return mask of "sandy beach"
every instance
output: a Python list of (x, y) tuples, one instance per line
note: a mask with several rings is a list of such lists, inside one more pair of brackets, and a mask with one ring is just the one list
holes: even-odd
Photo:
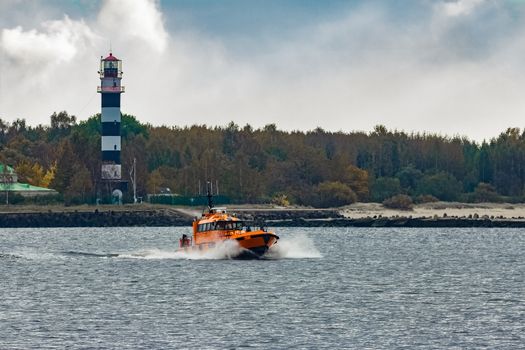
[[(482, 203), (474, 204), (468, 203), (437, 202), (416, 205), (413, 209), (408, 211), (389, 209), (378, 203), (356, 203), (346, 207), (321, 209), (300, 207), (277, 207), (270, 205), (241, 205), (229, 208), (230, 211), (249, 221), (261, 221), (274, 226), (329, 226), (392, 227), (435, 227), (439, 226), (456, 227), (525, 227), (525, 204), (493, 203)], [(193, 218), (200, 215), (202, 208), (143, 204), (141, 205), (108, 206), (77, 206), (73, 207), (51, 206), (12, 206), (0, 208), (0, 227), (66, 227), (87, 226), (190, 226)]]
[(417, 218), (448, 217), (466, 218), (479, 217), (514, 219), (525, 218), (525, 204), (493, 203), (469, 203), (447, 202), (435, 202), (415, 205), (413, 209), (408, 211), (385, 208), (382, 204), (376, 203), (357, 203), (341, 208), (341, 214), (348, 218), (359, 218), (379, 216), (386, 217), (393, 217), (400, 216)]

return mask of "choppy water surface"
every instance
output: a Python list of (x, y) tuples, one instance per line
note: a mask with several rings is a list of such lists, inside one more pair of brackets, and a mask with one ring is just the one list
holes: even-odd
[(202, 257), (175, 253), (179, 236), (189, 229), (175, 228), (135, 228), (61, 229), (0, 229), (0, 349), (54, 348), (213, 349), (259, 348), (264, 349), (366, 349), (463, 348), (512, 349), (525, 348), (525, 231), (503, 229), (310, 229), (296, 228), (278, 229), (280, 248), (267, 260), (243, 261), (227, 259), (236, 253), (236, 246), (224, 245)]

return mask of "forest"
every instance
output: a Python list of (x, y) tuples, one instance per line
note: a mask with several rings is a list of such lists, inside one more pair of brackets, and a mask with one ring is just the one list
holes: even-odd
[[(239, 126), (232, 122), (223, 126), (196, 125), (184, 127), (152, 126), (124, 113), (121, 122), (123, 178), (129, 180), (133, 162), (136, 158), (136, 182), (138, 195), (157, 194), (161, 188), (170, 188), (172, 194), (188, 197), (197, 196), (200, 186), (208, 179), (219, 186), (221, 195), (227, 196), (233, 203), (273, 203), (279, 205), (302, 205), (318, 207), (340, 206), (359, 201), (381, 202), (402, 195), (414, 202), (443, 201), (488, 202), (521, 202), (525, 200), (525, 132), (517, 128), (509, 128), (493, 139), (479, 143), (457, 136), (453, 137), (427, 133), (408, 133), (377, 126), (370, 132), (330, 132), (319, 128), (309, 131), (282, 131), (273, 123), (256, 130), (249, 125)], [(30, 126), (21, 118), (10, 123), (0, 118), (0, 163), (11, 165), (19, 175), (19, 181), (57, 190), (65, 203), (93, 203), (103, 195), (104, 185), (100, 179), (100, 113), (83, 122), (64, 111), (51, 115), (49, 125)], [(130, 200), (129, 191), (125, 199)]]

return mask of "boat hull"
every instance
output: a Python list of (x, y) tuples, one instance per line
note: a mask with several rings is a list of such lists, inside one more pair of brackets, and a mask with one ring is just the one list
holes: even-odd
[(236, 241), (242, 249), (239, 255), (230, 257), (233, 259), (258, 259), (264, 256), (268, 252), (269, 248), (275, 244), (279, 238), (278, 236), (270, 232), (264, 232), (260, 233), (254, 233), (251, 235), (243, 235), (239, 237), (201, 244), (186, 246), (179, 250), (189, 253), (194, 252), (204, 252), (215, 247), (218, 242), (232, 241)]
[(240, 237), (236, 239), (241, 247), (244, 248), (240, 258), (244, 259), (251, 258), (259, 258), (266, 254), (270, 247), (274, 245), (277, 242), (278, 238), (275, 234), (267, 232), (263, 233), (258, 233), (251, 236)]

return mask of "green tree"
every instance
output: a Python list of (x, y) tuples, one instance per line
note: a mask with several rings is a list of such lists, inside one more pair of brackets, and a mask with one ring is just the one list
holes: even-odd
[(90, 173), (87, 168), (83, 165), (76, 163), (73, 167), (74, 174), (70, 180), (68, 186), (64, 192), (64, 200), (66, 204), (78, 204), (82, 203), (91, 202), (93, 186)]
[(407, 166), (408, 167), (404, 167), (395, 175), (399, 180), (402, 190), (407, 193), (412, 194), (414, 193), (418, 185), (418, 183), (423, 176), (422, 172), (411, 165)]
[(417, 191), (420, 195), (425, 195), (429, 194), (441, 200), (446, 201), (453, 201), (457, 200), (462, 192), (462, 184), (452, 175), (448, 173), (444, 172), (440, 172), (435, 174), (428, 174), (423, 177), (419, 183)]
[(375, 180), (372, 187), (372, 200), (375, 202), (382, 202), (386, 199), (394, 196), (401, 193), (401, 188), (399, 179), (391, 177), (380, 177)]
[(159, 191), (159, 188), (163, 186), (165, 181), (160, 170), (158, 169), (157, 169), (151, 173), (148, 178), (147, 183), (147, 187), (148, 193), (156, 195)]
[(70, 141), (66, 139), (62, 142), (60, 146), (61, 152), (57, 162), (55, 175), (53, 179), (50, 184), (51, 187), (61, 193), (64, 193), (69, 186), (75, 174), (75, 166), (78, 161), (76, 155), (74, 154), (72, 145)]
[(49, 132), (49, 136), (50, 140), (55, 141), (68, 135), (72, 129), (76, 124), (76, 117), (73, 115), (69, 115), (66, 111), (62, 111), (58, 113), (54, 112), (50, 118), (50, 122), (51, 126)]

